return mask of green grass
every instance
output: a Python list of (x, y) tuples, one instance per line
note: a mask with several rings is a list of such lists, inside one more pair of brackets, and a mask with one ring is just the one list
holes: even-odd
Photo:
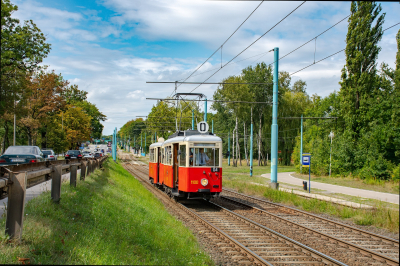
[[(73, 264), (162, 265), (208, 265), (213, 264), (209, 256), (202, 251), (191, 232), (167, 212), (162, 204), (121, 166), (108, 159), (105, 165), (105, 171), (97, 170), (83, 182), (79, 180), (76, 188), (70, 187), (68, 183), (63, 183), (60, 205), (50, 201), (50, 192), (46, 192), (26, 203), (23, 236), (21, 243), (9, 242), (3, 234), (0, 238), (0, 264), (18, 264), (18, 258), (29, 258), (30, 264)], [(0, 228), (5, 228), (5, 219), (3, 216), (0, 220)]]
[[(349, 177), (339, 177), (319, 176), (315, 176), (311, 175), (311, 180), (317, 182), (337, 185), (374, 191), (389, 193), (395, 194), (399, 194), (399, 181), (388, 181), (369, 179), (362, 180), (357, 178)], [(308, 180), (308, 175), (301, 175), (298, 173), (293, 174), (293, 176), (301, 179)]]

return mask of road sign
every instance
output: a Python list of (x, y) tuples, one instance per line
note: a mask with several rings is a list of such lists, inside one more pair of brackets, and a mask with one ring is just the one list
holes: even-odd
[(197, 130), (201, 133), (207, 133), (209, 129), (209, 125), (206, 123), (208, 122), (202, 121), (198, 123), (197, 126)]
[(311, 154), (309, 153), (303, 153), (302, 156), (302, 166), (304, 167), (308, 167), (309, 169), (309, 186), (308, 188), (310, 194), (311, 188), (311, 177), (310, 179), (311, 171)]
[(302, 156), (302, 166), (305, 167), (310, 167), (311, 159), (311, 154), (309, 153), (303, 153)]

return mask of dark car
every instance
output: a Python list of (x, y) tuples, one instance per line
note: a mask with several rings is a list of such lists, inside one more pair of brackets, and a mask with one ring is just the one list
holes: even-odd
[(43, 156), (46, 160), (50, 161), (52, 160), (56, 160), (56, 156), (57, 157), (54, 152), (53, 150), (49, 149), (45, 150), (42, 150)]
[(98, 158), (102, 157), (102, 154), (97, 152), (94, 154), (94, 158)]
[(65, 159), (83, 158), (81, 157), (83, 157), (81, 151), (79, 150), (69, 150), (65, 155)]
[(0, 165), (9, 165), (24, 164), (40, 162), (45, 161), (44, 157), (43, 159), (43, 154), (38, 146), (11, 146), (9, 147), (8, 147), (4, 154), (0, 157)]

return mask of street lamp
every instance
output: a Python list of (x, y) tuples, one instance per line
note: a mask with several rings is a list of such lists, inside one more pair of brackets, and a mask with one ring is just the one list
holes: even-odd
[(331, 139), (330, 155), (330, 166), (329, 173), (329, 177), (331, 177), (331, 164), (332, 150), (332, 140), (334, 136), (334, 133), (331, 131), (329, 135), (329, 136)]

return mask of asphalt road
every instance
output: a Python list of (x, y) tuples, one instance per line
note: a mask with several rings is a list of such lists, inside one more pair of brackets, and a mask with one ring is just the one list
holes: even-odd
[[(358, 197), (374, 199), (396, 204), (399, 204), (399, 195), (397, 194), (386, 193), (360, 189), (328, 184), (311, 181), (311, 190), (315, 188), (327, 191), (334, 193), (339, 193)], [(289, 175), (294, 173), (292, 172), (287, 172), (285, 173), (278, 173), (278, 183), (281, 182), (299, 186), (302, 186), (302, 183), (304, 180)], [(262, 176), (266, 178), (270, 179), (270, 174), (263, 174)]]

